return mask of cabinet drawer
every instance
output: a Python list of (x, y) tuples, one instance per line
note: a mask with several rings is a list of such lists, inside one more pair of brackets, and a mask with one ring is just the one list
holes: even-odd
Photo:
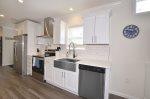
[(49, 64), (53, 65), (54, 64), (54, 60), (45, 60), (45, 64)]

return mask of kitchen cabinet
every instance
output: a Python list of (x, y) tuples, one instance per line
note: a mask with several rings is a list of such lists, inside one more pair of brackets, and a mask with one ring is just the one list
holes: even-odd
[(27, 75), (32, 75), (32, 56), (28, 55), (27, 58)]
[(44, 62), (44, 72), (45, 70), (44, 74), (44, 78), (46, 81), (47, 82), (51, 84), (53, 83), (53, 72), (54, 58), (52, 57), (45, 57)]
[(54, 19), (54, 31), (53, 40), (53, 44), (65, 44), (65, 38), (67, 30), (67, 24), (63, 21), (59, 19)]
[(78, 74), (74, 72), (70, 71), (65, 71), (65, 77), (64, 75), (65, 79), (65, 88), (69, 90), (70, 91), (76, 92), (77, 94), (78, 90)]
[(86, 17), (84, 20), (84, 24), (83, 29), (84, 27), (83, 32), (83, 43), (86, 44), (93, 44), (94, 43), (93, 40), (94, 30), (95, 26), (94, 28), (95, 24), (95, 16), (90, 16), (92, 17)]
[(1, 38), (0, 43), (0, 53), (1, 61), (0, 62), (1, 66), (6, 66), (15, 64), (14, 63), (14, 42), (12, 40), (8, 40), (8, 38), (13, 38), (15, 36), (16, 32), (15, 28), (11, 27), (0, 26), (0, 37), (1, 35), (0, 40)]
[(78, 93), (78, 73), (76, 72), (69, 71), (57, 68), (54, 68), (54, 84), (57, 86), (69, 91), (72, 92), (76, 94)]
[(36, 42), (35, 44), (36, 41), (35, 36), (36, 38), (36, 33), (40, 32), (39, 31), (38, 28), (39, 24), (31, 21), (29, 20), (25, 20), (27, 21), (24, 21), (20, 23), (19, 22), (16, 26), (17, 31), (17, 35), (28, 34), (27, 41), (27, 54), (30, 55), (36, 54), (36, 44), (35, 46)]
[(38, 29), (37, 27), (38, 31), (36, 34), (37, 38), (39, 36), (43, 36), (44, 34), (44, 22), (40, 22), (42, 23), (37, 25)]
[(23, 22), (17, 24), (16, 27), (17, 31), (17, 35), (26, 34), (27, 34), (27, 21), (23, 21)]
[(54, 76), (53, 74), (54, 78), (54, 84), (55, 84), (60, 87), (64, 87), (64, 70), (56, 68), (54, 68)]
[(105, 14), (94, 15), (92, 16), (88, 16), (84, 18), (84, 26), (83, 39), (83, 43), (86, 44), (109, 44), (109, 13), (105, 13)]

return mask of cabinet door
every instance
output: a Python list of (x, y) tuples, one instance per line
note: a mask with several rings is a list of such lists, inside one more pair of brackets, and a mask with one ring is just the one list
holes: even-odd
[(95, 27), (94, 44), (109, 44), (109, 15), (107, 14), (101, 14), (103, 15), (98, 15), (96, 16)]
[(22, 35), (25, 30), (24, 29), (24, 22), (20, 23), (19, 22), (16, 26), (17, 31), (17, 35)]
[(55, 85), (60, 87), (64, 87), (64, 71), (60, 69), (56, 68), (55, 67), (53, 73), (54, 83)]
[(84, 23), (83, 36), (83, 44), (93, 44), (94, 37), (93, 33), (94, 35), (94, 29), (95, 25), (94, 27), (95, 23), (95, 16), (90, 16), (92, 17), (87, 17), (84, 19)]
[(78, 91), (78, 74), (76, 72), (66, 71), (65, 72), (65, 77), (64, 75), (65, 81), (65, 88), (73, 92), (77, 93)]
[(20, 25), (18, 23), (16, 26), (16, 31), (17, 29), (16, 35), (20, 35), (21, 33)]
[(52, 83), (53, 83), (53, 66), (50, 62), (46, 60), (44, 66), (44, 72), (45, 70), (44, 74), (44, 78), (47, 82)]
[(65, 38), (67, 26), (65, 22), (59, 19), (55, 19), (54, 24), (54, 33), (53, 40), (53, 44), (65, 44)]
[(27, 49), (28, 49), (27, 53), (28, 55), (32, 55), (36, 54), (36, 50), (35, 41), (35, 36), (37, 27), (37, 23), (35, 23), (31, 21), (27, 21), (27, 29), (26, 30), (28, 34), (27, 41)]
[(37, 25), (37, 31), (36, 36), (43, 36), (44, 34), (44, 22), (42, 22), (42, 23)]

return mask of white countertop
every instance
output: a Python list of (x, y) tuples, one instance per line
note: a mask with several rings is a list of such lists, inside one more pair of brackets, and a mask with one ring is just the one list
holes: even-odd
[(80, 64), (89, 65), (97, 67), (108, 68), (110, 68), (110, 64), (111, 66), (110, 62), (106, 61), (96, 60), (80, 60), (80, 61), (76, 63)]
[[(105, 68), (109, 68), (107, 69), (111, 68), (111, 62), (102, 60), (95, 60), (89, 59), (91, 60), (87, 59), (83, 59), (78, 58), (76, 59), (81, 60), (76, 63), (78, 64), (82, 64), (92, 66)], [(66, 57), (59, 57), (55, 59), (55, 60), (63, 58), (68, 58)], [(68, 59), (72, 59), (74, 58), (70, 58)]]

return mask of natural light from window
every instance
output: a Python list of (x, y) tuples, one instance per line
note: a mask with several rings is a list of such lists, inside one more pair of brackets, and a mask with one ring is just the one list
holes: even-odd
[(150, 11), (150, 0), (136, 0), (136, 13), (139, 13), (146, 12)]
[(83, 45), (83, 26), (77, 26), (75, 27), (69, 27), (68, 32), (68, 36), (67, 43), (70, 44), (68, 43), (73, 42), (77, 45)]

